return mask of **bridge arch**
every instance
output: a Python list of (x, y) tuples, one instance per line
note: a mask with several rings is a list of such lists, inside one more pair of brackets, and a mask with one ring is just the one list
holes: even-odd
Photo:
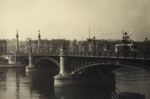
[(26, 65), (30, 64), (29, 63), (29, 57), (25, 57), (21, 60), (21, 64)]
[[(121, 67), (123, 66), (115, 65), (114, 65), (110, 63), (102, 64), (104, 63), (98, 63), (94, 64), (96, 63), (91, 64), (87, 63), (89, 64), (83, 64), (87, 66), (83, 66), (82, 68), (82, 66), (72, 71), (71, 75), (73, 76), (77, 74), (78, 75), (79, 74), (80, 76), (80, 74), (89, 70), (99, 68), (100, 69), (104, 69), (100, 71), (103, 71), (105, 73), (111, 72), (111, 71), (120, 67)], [(113, 65), (113, 66), (112, 67), (112, 65)]]
[[(123, 67), (128, 67), (133, 68), (140, 69), (148, 71), (150, 71), (150, 69), (147, 65), (143, 65), (135, 62), (130, 61), (118, 60), (100, 60), (98, 61), (90, 62), (80, 66), (79, 67), (74, 69), (71, 74), (73, 76), (77, 74), (80, 74), (85, 71), (89, 69), (88, 68), (96, 67), (98, 68), (105, 69), (101, 71), (103, 71), (110, 72), (118, 68)], [(107, 69), (109, 70), (106, 70)]]
[(60, 67), (60, 63), (56, 60), (54, 58), (48, 57), (43, 57), (39, 59), (38, 59), (35, 64), (35, 67), (39, 67), (38, 66), (45, 63), (45, 60), (47, 60), (53, 63), (57, 66)]

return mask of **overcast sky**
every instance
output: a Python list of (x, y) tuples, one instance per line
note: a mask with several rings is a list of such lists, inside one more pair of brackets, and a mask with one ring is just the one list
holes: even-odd
[(0, 39), (8, 39), (15, 38), (17, 28), (19, 35), (19, 39), (24, 40), (28, 37), (34, 39), (38, 39), (38, 30), (40, 30), (42, 39), (52, 39), (63, 38), (72, 40), (75, 39), (80, 40), (85, 39), (89, 37), (89, 26), (91, 31), (90, 33), (92, 38), (94, 36), (98, 39), (122, 39), (122, 29), (128, 32), (129, 35), (133, 34), (130, 39), (142, 41), (147, 37), (150, 39), (150, 4), (150, 0), (0, 0)]

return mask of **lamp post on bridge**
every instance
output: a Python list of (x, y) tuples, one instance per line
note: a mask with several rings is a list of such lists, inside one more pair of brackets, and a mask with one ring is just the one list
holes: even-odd
[[(89, 52), (94, 52), (93, 55), (94, 56), (95, 56), (96, 48), (96, 40), (94, 36), (93, 39), (88, 38), (90, 39), (88, 39), (89, 43)], [(92, 48), (93, 45), (93, 50)]]
[(17, 34), (16, 32), (16, 54), (20, 53), (19, 52), (19, 39), (18, 30), (16, 30)]
[(18, 30), (16, 30), (16, 45), (15, 58), (15, 64), (19, 64), (19, 56), (18, 58), (19, 52), (19, 39)]
[(144, 41), (145, 43), (145, 60), (147, 56), (147, 48), (148, 38), (146, 37)]
[(127, 56), (127, 52), (128, 48), (127, 44), (129, 40), (129, 36), (127, 34), (129, 33), (125, 32), (122, 38), (122, 42), (124, 42), (125, 46), (124, 45), (123, 49), (125, 52), (124, 51), (125, 57), (126, 59)]
[(93, 48), (94, 52), (94, 56), (95, 56), (96, 48), (97, 48), (96, 44), (96, 40), (94, 36), (93, 39), (94, 40), (92, 40), (94, 44), (94, 50)]

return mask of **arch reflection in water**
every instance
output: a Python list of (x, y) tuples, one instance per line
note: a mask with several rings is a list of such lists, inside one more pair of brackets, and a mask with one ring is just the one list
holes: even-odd
[[(44, 99), (100, 99), (98, 98), (105, 99), (111, 99), (111, 93), (108, 89), (104, 83), (95, 84), (91, 85), (92, 84), (82, 85), (67, 86), (61, 87), (54, 87), (54, 81), (53, 77), (57, 74), (58, 74), (58, 70), (57, 72), (40, 71), (38, 72), (26, 73), (26, 76), (29, 80), (29, 88), (31, 97), (35, 97), (34, 96), (39, 99), (39, 98)], [(40, 96), (35, 96), (38, 94)]]
[(10, 99), (8, 98), (17, 99), (80, 99), (78, 98), (83, 99), (111, 99), (111, 93), (104, 84), (86, 85), (67, 86), (65, 87), (54, 87), (54, 81), (53, 77), (58, 74), (59, 71), (51, 72), (53, 71), (40, 71), (36, 72), (26, 73), (24, 68), (9, 68), (5, 69), (0, 69), (0, 72), (4, 73), (0, 75), (0, 99)]
[[(96, 68), (92, 69), (94, 70), (91, 69), (87, 72), (91, 74), (93, 75), (87, 77), (86, 78), (84, 74), (79, 78), (72, 79), (73, 81), (70, 81), (71, 79), (69, 81), (72, 82), (76, 83), (77, 84), (73, 84), (69, 86), (57, 87), (55, 87), (55, 96), (59, 97), (61, 99), (111, 99), (112, 95), (113, 93), (114, 95), (115, 89), (115, 75), (112, 73), (111, 73), (107, 75), (104, 75), (109, 78), (104, 80), (109, 80), (114, 82), (110, 82), (108, 81), (105, 83), (100, 75), (98, 77), (96, 72), (95, 70)], [(86, 75), (88, 73), (86, 72), (85, 72)], [(77, 81), (79, 82), (74, 82)], [(108, 85), (105, 84), (107, 83)], [(109, 85), (109, 89), (108, 87)]]
[(55, 87), (55, 96), (59, 97), (61, 99), (111, 99), (111, 94), (108, 90), (106, 86), (103, 84), (99, 85), (101, 84), (95, 84), (93, 85), (83, 85), (73, 86), (59, 87)]
[(53, 72), (51, 71), (39, 71), (37, 72), (30, 72), (26, 73), (26, 77), (29, 81), (29, 88), (31, 97), (34, 97), (35, 93), (37, 95), (38, 93), (38, 98), (43, 98), (41, 99), (45, 98), (48, 99), (52, 98), (53, 99), (54, 97), (54, 93), (55, 95), (54, 90), (54, 81), (53, 77), (57, 74), (58, 74), (58, 71)]
[(25, 77), (25, 69), (23, 68), (14, 68), (16, 69), (12, 68), (7, 69), (9, 68), (4, 68), (2, 69), (1, 67), (0, 72), (1, 72), (0, 77), (0, 99), (10, 99), (8, 98), (16, 99), (20, 99), (22, 88), (21, 83), (22, 82), (20, 78)]

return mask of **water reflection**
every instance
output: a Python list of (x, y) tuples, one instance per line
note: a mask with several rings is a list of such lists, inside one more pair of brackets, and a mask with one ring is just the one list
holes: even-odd
[(7, 99), (11, 97), (11, 96), (15, 98), (15, 99), (19, 99), (20, 97), (19, 93), (20, 87), (20, 82), (19, 77), (24, 75), (25, 73), (24, 69), (0, 69), (0, 74), (1, 72), (0, 79), (0, 97), (3, 97), (0, 99)]
[(105, 86), (97, 85), (83, 85), (81, 86), (74, 86), (70, 87), (68, 86), (64, 88), (60, 87), (55, 88), (55, 95), (59, 97), (60, 97), (60, 99), (64, 98), (65, 99), (111, 99), (111, 96), (109, 92), (106, 88)]
[(48, 99), (52, 98), (54, 95), (54, 81), (53, 76), (57, 74), (57, 72), (51, 72), (53, 71), (49, 72), (47, 71), (45, 72), (42, 71), (40, 72), (26, 73), (26, 78), (29, 80), (28, 85), (29, 83), (29, 88), (31, 96), (31, 97), (35, 97), (37, 93), (39, 97), (46, 97)]
[(111, 93), (108, 89), (104, 84), (86, 85), (71, 86), (61, 87), (55, 87), (54, 89), (54, 81), (53, 77), (58, 73), (58, 71), (54, 72), (50, 71), (43, 71), (30, 73), (26, 73), (24, 68), (10, 68), (8, 69), (0, 69), (0, 99), (7, 99), (11, 98), (12, 99), (111, 99)]

